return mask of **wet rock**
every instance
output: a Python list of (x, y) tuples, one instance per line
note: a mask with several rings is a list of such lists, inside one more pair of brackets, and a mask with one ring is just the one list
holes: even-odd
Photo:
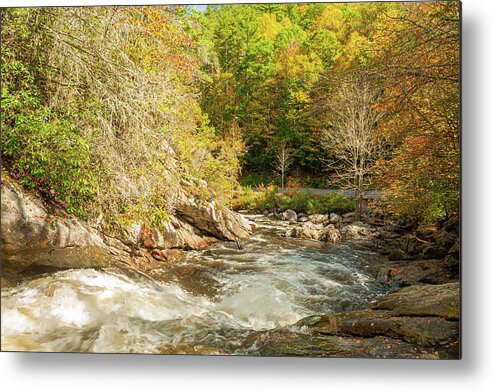
[(459, 303), (459, 282), (437, 285), (419, 285), (407, 287), (386, 296), (378, 300), (372, 307), (375, 310), (387, 310), (392, 311), (395, 316), (437, 316), (452, 320), (458, 320), (460, 312)]
[(286, 234), (286, 236), (307, 239), (311, 239), (333, 243), (336, 243), (340, 241), (342, 237), (340, 232), (334, 225), (330, 224), (325, 226), (321, 224), (315, 224), (311, 222), (307, 222), (303, 224), (303, 225), (291, 228)]
[(307, 222), (302, 225), (294, 228), (290, 231), (290, 236), (299, 238), (310, 239), (321, 240), (323, 236), (323, 232), (324, 228), (321, 224), (317, 225), (311, 222)]
[(451, 321), (438, 317), (421, 317), (395, 316), (389, 311), (368, 311), (363, 311), (315, 316), (303, 319), (296, 324), (300, 327), (306, 327), (312, 333), (370, 338), (383, 335), (422, 346), (430, 346), (445, 345), (459, 339), (459, 325), (457, 321)]
[(296, 212), (290, 209), (287, 209), (287, 210), (281, 213), (281, 219), (287, 221), (297, 221), (297, 216)]
[(440, 358), (438, 354), (432, 350), (420, 348), (409, 343), (382, 336), (371, 338), (355, 338), (339, 336), (313, 335), (285, 330), (284, 329), (253, 333), (246, 342), (256, 347), (252, 354), (267, 356), (335, 357), (372, 358), (425, 358), (436, 359)]
[(459, 270), (458, 263), (454, 258), (450, 257), (452, 259), (442, 260), (426, 260), (414, 261), (406, 264), (398, 265), (393, 265), (389, 267), (385, 267), (381, 274), (384, 275), (387, 282), (395, 283), (401, 286), (405, 286), (414, 285), (419, 283), (434, 284), (443, 284), (451, 282), (458, 279)]

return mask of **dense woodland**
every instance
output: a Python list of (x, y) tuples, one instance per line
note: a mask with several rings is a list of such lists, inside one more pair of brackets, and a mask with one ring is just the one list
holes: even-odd
[(157, 227), (173, 212), (175, 189), (184, 180), (195, 179), (202, 198), (214, 193), (228, 204), (238, 187), (273, 183), (281, 187), (319, 187), (385, 190), (390, 212), (411, 217), (419, 222), (433, 222), (458, 212), (459, 193), (460, 41), (459, 2), (401, 3), (271, 4), (210, 6), (204, 11), (188, 7), (111, 7), (2, 9), (2, 28), (2, 150), (4, 167), (27, 187), (35, 188), (70, 213), (87, 220), (100, 222), (107, 227), (125, 226), (140, 218)]

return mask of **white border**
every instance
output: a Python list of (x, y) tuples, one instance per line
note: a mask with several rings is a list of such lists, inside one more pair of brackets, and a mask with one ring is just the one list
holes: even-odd
[[(492, 243), (493, 205), (493, 169), (492, 165), (493, 145), (492, 111), (493, 39), (493, 2), (489, 0), (463, 0), (464, 29), (463, 54), (463, 297), (463, 360), (450, 362), (340, 359), (324, 359), (158, 356), (0, 353), (0, 384), (3, 389), (28, 390), (49, 390), (64, 389), (72, 391), (113, 390), (208, 390), (288, 390), (331, 390), (342, 391), (358, 389), (368, 391), (489, 390), (493, 383), (493, 338), (492, 334), (493, 322), (493, 249)], [(40, 0), (2, 0), (1, 6), (156, 4), (164, 2), (148, 0), (115, 1), (79, 0), (54, 1)], [(207, 1), (184, 1), (180, 4), (207, 4)], [(217, 0), (213, 3), (223, 3), (228, 1)]]

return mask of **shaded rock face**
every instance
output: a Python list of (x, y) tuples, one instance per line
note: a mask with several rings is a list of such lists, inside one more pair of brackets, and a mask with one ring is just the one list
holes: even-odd
[(355, 312), (317, 316), (306, 318), (299, 322), (297, 326), (306, 326), (313, 332), (321, 334), (338, 335), (347, 335), (371, 338), (382, 335), (423, 346), (431, 346), (448, 344), (456, 340), (459, 335), (459, 327), (458, 322), (448, 320), (438, 317), (418, 317), (396, 316), (390, 311), (361, 311)]
[(184, 249), (201, 249), (218, 240), (237, 240), (247, 238), (251, 232), (250, 224), (241, 215), (231, 211), (218, 204), (214, 200), (206, 201), (196, 198), (184, 188), (176, 207), (175, 213), (162, 229), (151, 229), (137, 222), (131, 229), (120, 233), (115, 237), (107, 235), (74, 219), (67, 219), (50, 216), (43, 202), (26, 194), (6, 176), (2, 185), (1, 224), (2, 246), (1, 254), (4, 267), (13, 271), (21, 271), (33, 265), (58, 267), (63, 268), (108, 267), (114, 258), (142, 271), (159, 266), (159, 262), (170, 259), (170, 252), (151, 252), (155, 250)]
[(250, 337), (255, 342), (258, 355), (276, 356), (329, 357), (374, 358), (419, 358), (436, 359), (440, 357), (437, 353), (400, 340), (396, 340), (389, 337), (382, 336), (378, 336), (370, 338), (365, 338), (345, 336), (323, 335), (316, 335), (286, 330), (274, 330), (270, 331), (258, 332)]
[(312, 239), (331, 243), (335, 243), (340, 242), (342, 237), (340, 232), (334, 225), (330, 224), (329, 225), (315, 224), (309, 221), (300, 226), (294, 227), (288, 231), (286, 235), (289, 237), (293, 237), (307, 239)]
[(388, 260), (391, 262), (395, 262), (403, 260), (406, 256), (406, 253), (403, 251), (399, 249), (393, 249), (395, 250), (391, 250), (388, 255)]
[[(416, 286), (405, 288), (381, 298), (373, 305), (372, 309), (343, 313), (312, 316), (302, 319), (295, 325), (302, 332), (314, 338), (322, 338), (322, 341), (329, 343), (329, 347), (334, 354), (346, 354), (344, 349), (338, 350), (341, 339), (334, 339), (335, 335), (345, 339), (349, 346), (365, 353), (373, 351), (386, 352), (386, 346), (392, 349), (389, 353), (401, 358), (411, 357), (407, 354), (415, 354), (415, 357), (440, 358), (459, 358), (460, 354), (458, 340), (460, 335), (459, 324), (459, 284), (454, 282), (449, 284)], [(299, 338), (303, 347), (307, 338)], [(356, 343), (363, 338), (364, 343)], [(324, 341), (324, 337), (331, 338)]]
[(1, 193), (1, 211), (2, 263), (3, 267), (18, 270), (22, 270), (34, 264), (43, 266), (66, 267), (103, 267), (109, 265), (111, 257), (110, 252), (99, 233), (95, 230), (84, 226), (79, 222), (50, 217), (41, 203), (35, 201), (24, 194), (13, 184), (3, 183)]
[(414, 285), (419, 283), (436, 284), (444, 284), (458, 279), (459, 275), (459, 262), (451, 256), (441, 260), (421, 260), (399, 265), (394, 265), (383, 268), (380, 278), (380, 280), (398, 284), (400, 286), (405, 286)]

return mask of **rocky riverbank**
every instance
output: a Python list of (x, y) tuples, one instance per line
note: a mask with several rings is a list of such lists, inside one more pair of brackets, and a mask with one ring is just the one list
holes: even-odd
[(391, 293), (380, 298), (365, 310), (317, 315), (304, 318), (291, 327), (263, 332), (256, 336), (260, 341), (260, 354), (273, 355), (305, 355), (350, 357), (456, 359), (460, 357), (460, 336), (459, 235), (459, 219), (453, 216), (441, 226), (420, 227), (416, 229), (399, 224), (382, 225), (354, 221), (354, 215), (339, 216), (335, 214), (300, 216), (292, 210), (270, 216), (290, 223), (284, 236), (305, 239), (310, 239), (333, 243), (343, 242), (375, 250), (386, 256), (375, 279), (389, 287)]
[(179, 255), (181, 251), (192, 249), (201, 249), (218, 240), (226, 240), (231, 241), (248, 238), (251, 232), (250, 224), (239, 214), (231, 211), (217, 203), (214, 199), (205, 201), (193, 195), (193, 183), (183, 182), (175, 211), (161, 229), (151, 228), (140, 222), (136, 222), (131, 228), (116, 233), (106, 231), (96, 224), (84, 223), (49, 205), (34, 193), (28, 193), (5, 173), (2, 174), (1, 209), (2, 215), (1, 228), (2, 246), (1, 250), (3, 279), (34, 267), (60, 268), (99, 268), (111, 266), (130, 267), (143, 272), (162, 266), (162, 263)]
[[(258, 220), (261, 231), (260, 237), (250, 242), (251, 226), (247, 219), (220, 206), (213, 201), (205, 201), (193, 195), (193, 184), (184, 183), (181, 201), (163, 229), (149, 229), (139, 224), (117, 235), (110, 235), (96, 226), (89, 225), (55, 212), (39, 198), (22, 190), (16, 183), (4, 175), (2, 189), (2, 286), (6, 288), (36, 270), (90, 268), (121, 271), (131, 269), (152, 278), (163, 278), (165, 283), (178, 282), (195, 294), (207, 293), (214, 296), (216, 282), (230, 277), (229, 273), (211, 278), (208, 273), (222, 273), (235, 265), (233, 276), (237, 273), (242, 285), (254, 271), (265, 284), (257, 285), (259, 280), (251, 281), (244, 300), (230, 306), (228, 296), (221, 298), (224, 302), (215, 316), (222, 317), (225, 310), (237, 315), (240, 322), (266, 309), (264, 323), (270, 324), (272, 313), (286, 314), (289, 326), (239, 331), (238, 341), (228, 348), (214, 346), (214, 350), (225, 354), (284, 355), (344, 357), (455, 359), (460, 357), (459, 220), (451, 217), (444, 225), (413, 228), (400, 224), (382, 224), (366, 217), (363, 222), (356, 222), (352, 214), (301, 215), (289, 210)], [(309, 297), (319, 304), (300, 318), (286, 302), (279, 302), (277, 295), (265, 308), (255, 307), (260, 297), (268, 297), (274, 280), (285, 298), (301, 289), (300, 300)], [(239, 241), (220, 252), (194, 252), (200, 259), (182, 265), (178, 259), (189, 249), (199, 250), (219, 240)], [(288, 284), (300, 270), (309, 273), (317, 281), (315, 285), (297, 278), (294, 292)], [(323, 259), (326, 249), (334, 248), (338, 256), (332, 260)], [(274, 260), (277, 264), (273, 276), (266, 272)], [(367, 278), (371, 279), (371, 291), (365, 290), (364, 285)], [(244, 241), (245, 251), (236, 250), (240, 240)], [(359, 299), (356, 305), (352, 301), (354, 292)], [(186, 303), (202, 299), (191, 296)], [(321, 296), (331, 305), (319, 303)], [(372, 259), (353, 254), (368, 254)], [(370, 292), (371, 298), (360, 300)]]

